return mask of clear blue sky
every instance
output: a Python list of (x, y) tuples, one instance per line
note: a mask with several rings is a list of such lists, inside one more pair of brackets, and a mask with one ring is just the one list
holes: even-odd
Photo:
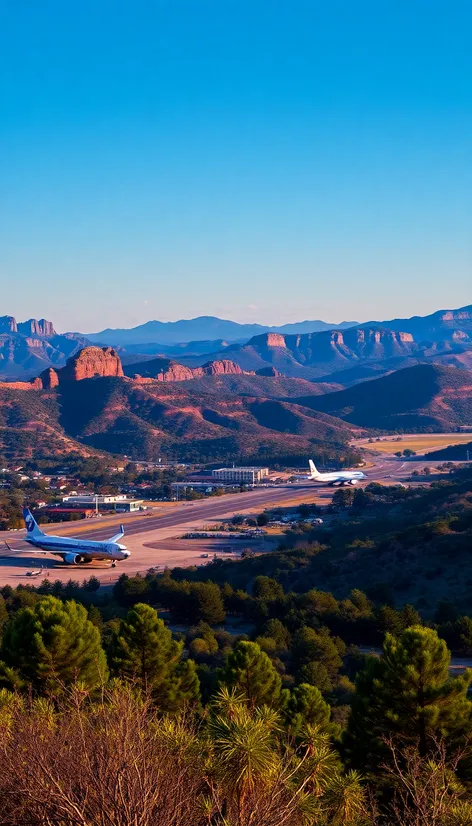
[(131, 326), (151, 318), (170, 320), (204, 314), (279, 324), (305, 318), (364, 320), (429, 312), (472, 302), (472, 282), (472, 6), (469, 0), (357, 0), (79, 0), (3, 0), (0, 11), (0, 314), (52, 317), (59, 329), (97, 330), (107, 326)]

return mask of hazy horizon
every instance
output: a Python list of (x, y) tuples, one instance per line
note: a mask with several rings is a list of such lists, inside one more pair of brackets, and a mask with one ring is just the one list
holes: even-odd
[[(217, 318), (221, 321), (230, 322), (246, 325), (256, 325), (268, 327), (279, 327), (290, 324), (322, 321), (336, 326), (351, 321), (361, 324), (370, 321), (376, 322), (389, 321), (395, 318), (410, 318), (416, 316), (426, 316), (432, 314), (428, 312), (412, 313), (402, 313), (397, 316), (386, 316), (382, 318), (343, 318), (334, 320), (329, 318), (314, 317), (301, 317), (282, 322), (266, 321), (257, 321), (252, 318), (240, 321), (230, 317), (216, 316), (210, 313), (204, 313), (197, 315), (179, 317), (172, 319), (153, 318), (149, 317), (136, 324), (130, 325), (113, 324), (94, 329), (87, 329), (83, 326), (73, 327), (65, 325), (59, 325), (55, 319), (43, 313), (38, 312), (31, 314), (25, 314), (22, 310), (20, 313), (2, 312), (1, 315), (14, 317), (18, 323), (25, 322), (30, 318), (45, 319), (52, 322), (57, 332), (63, 333), (70, 332), (77, 332), (85, 335), (94, 334), (108, 328), (115, 329), (126, 329), (154, 322), (171, 323), (194, 320), (198, 318)], [(442, 310), (455, 310), (470, 305), (470, 302), (456, 307), (450, 306), (437, 307), (431, 311), (432, 313)]]

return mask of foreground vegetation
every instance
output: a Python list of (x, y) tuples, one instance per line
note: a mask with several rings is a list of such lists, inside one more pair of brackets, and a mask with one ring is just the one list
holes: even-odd
[(324, 826), (328, 824), (440, 824), (458, 826), (472, 822), (472, 804), (467, 790), (471, 777), (472, 706), (467, 697), (472, 673), (449, 677), (449, 652), (434, 630), (414, 625), (397, 636), (386, 634), (383, 658), (370, 660), (358, 676), (345, 728), (333, 722), (331, 708), (317, 687), (298, 680), (290, 689), (284, 688), (276, 667), (257, 643), (240, 639), (229, 649), (216, 673), (212, 690), (204, 697), (196, 663), (149, 605), (137, 604), (103, 636), (82, 605), (46, 596), (20, 608), (10, 601), (3, 615), (0, 709), (0, 824), (165, 824), (201, 826)]

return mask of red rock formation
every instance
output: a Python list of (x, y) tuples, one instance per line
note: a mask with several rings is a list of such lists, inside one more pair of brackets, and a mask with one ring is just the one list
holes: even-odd
[[(167, 382), (172, 382), (185, 381), (210, 375), (225, 375), (232, 374), (241, 375), (246, 373), (237, 364), (229, 360), (224, 359), (206, 362), (202, 367), (190, 368), (175, 362), (170, 362), (166, 369), (159, 372), (156, 377), (158, 381)], [(249, 373), (250, 376), (255, 373)]]
[(166, 369), (158, 373), (156, 377), (158, 381), (165, 382), (174, 382), (185, 381), (194, 378), (195, 370), (171, 361)]
[(46, 389), (53, 389), (59, 385), (59, 379), (58, 372), (52, 368), (48, 368), (48, 369), (44, 371), (39, 378), (34, 381), (41, 381), (41, 386)]
[(42, 389), (42, 380), (38, 378), (30, 382), (28, 381), (22, 382), (23, 381), (11, 382), (0, 382), (0, 390), (4, 389), (7, 390), (38, 390)]
[(94, 377), (113, 376), (123, 377), (123, 371), (121, 361), (115, 350), (109, 346), (103, 348), (92, 346), (83, 349), (69, 359), (65, 367), (58, 370), (49, 368), (40, 375), (41, 386), (47, 389), (53, 389), (65, 381), (78, 381)]
[(223, 359), (221, 360), (209, 361), (200, 368), (196, 368), (197, 371), (200, 370), (202, 371), (201, 375), (212, 375), (233, 374), (240, 375), (244, 373), (240, 366), (228, 359)]
[(83, 349), (69, 359), (65, 367), (58, 371), (59, 383), (66, 381), (78, 381), (94, 377), (115, 376), (121, 377), (124, 375), (121, 361), (115, 350), (111, 347), (103, 347), (103, 348), (92, 346)]
[(258, 347), (286, 347), (285, 337), (279, 333), (263, 333), (259, 336), (253, 336), (247, 344), (252, 344)]

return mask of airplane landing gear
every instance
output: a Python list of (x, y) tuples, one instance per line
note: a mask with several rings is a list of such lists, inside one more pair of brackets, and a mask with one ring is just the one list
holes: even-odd
[(116, 563), (114, 560), (111, 565), (112, 568), (115, 568), (116, 567)]

